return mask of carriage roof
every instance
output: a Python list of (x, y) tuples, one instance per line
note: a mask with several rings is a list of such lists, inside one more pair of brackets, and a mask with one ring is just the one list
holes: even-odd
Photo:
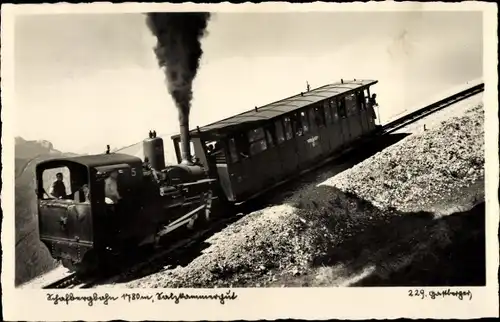
[(125, 154), (115, 153), (109, 153), (111, 154), (106, 154), (88, 155), (72, 157), (64, 158), (57, 158), (44, 161), (40, 162), (37, 166), (37, 168), (47, 168), (52, 166), (56, 166), (60, 164), (69, 163), (74, 163), (79, 164), (85, 166), (89, 168), (94, 168), (102, 166), (118, 164), (127, 164), (131, 165), (133, 164), (142, 163), (141, 159), (137, 157)]
[[(353, 80), (334, 83), (325, 85), (307, 92), (300, 93), (296, 95), (250, 110), (190, 131), (190, 136), (195, 137), (214, 138), (222, 136), (235, 129), (251, 127), (275, 118), (321, 101), (327, 99), (332, 98), (362, 88), (376, 84), (378, 80)], [(179, 139), (180, 135), (178, 134), (171, 137), (173, 140)]]

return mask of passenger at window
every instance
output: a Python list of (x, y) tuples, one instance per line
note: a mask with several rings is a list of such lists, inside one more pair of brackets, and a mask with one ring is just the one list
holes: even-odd
[(377, 118), (375, 112), (374, 107), (379, 105), (378, 104), (376, 101), (376, 95), (374, 92), (371, 97), (369, 101), (370, 111), (372, 115), (372, 118), (375, 119)]
[(56, 174), (56, 179), (52, 184), (49, 191), (49, 195), (53, 196), (53, 197), (58, 199), (62, 199), (66, 197), (66, 189), (65, 185), (63, 181), (63, 174), (60, 172)]
[(376, 101), (376, 95), (375, 93), (373, 94), (372, 95), (370, 99), (370, 105), (373, 107), (378, 106), (377, 102)]

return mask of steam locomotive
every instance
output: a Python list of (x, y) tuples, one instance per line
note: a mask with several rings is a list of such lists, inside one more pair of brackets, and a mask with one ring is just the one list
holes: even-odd
[[(380, 126), (375, 123), (375, 95), (370, 95), (370, 87), (376, 84), (376, 80), (343, 81), (329, 84), (287, 98), (190, 131), (181, 124), (180, 134), (172, 137), (178, 164), (165, 166), (163, 139), (152, 132), (143, 142), (144, 160), (131, 155), (107, 152), (102, 154), (49, 160), (41, 162), (36, 167), (39, 231), (41, 240), (48, 248), (55, 259), (60, 259), (65, 267), (79, 271), (100, 265), (104, 258), (127, 252), (131, 248), (147, 245), (159, 245), (160, 238), (181, 228), (189, 230), (209, 223), (215, 214), (214, 205), (239, 205), (311, 169), (329, 161), (348, 148), (375, 138), (380, 132)], [(63, 171), (68, 183), (67, 192), (60, 198), (46, 192), (55, 171)]]
[[(161, 237), (183, 226), (190, 229), (209, 222), (213, 197), (213, 185), (217, 180), (209, 178), (208, 171), (203, 165), (186, 159), (184, 163), (165, 167), (162, 138), (156, 137), (156, 132), (150, 132), (149, 138), (143, 141), (144, 163), (140, 158), (124, 154), (113, 153), (48, 160), (38, 164), (36, 170), (40, 240), (48, 247), (53, 257), (61, 260), (65, 267), (82, 272), (97, 268), (102, 260), (127, 251), (134, 247), (149, 244), (157, 246)], [(47, 192), (47, 170), (61, 171), (65, 169), (70, 182), (69, 187), (70, 193), (57, 198)], [(113, 192), (119, 192), (118, 198), (114, 198)], [(108, 189), (114, 183), (117, 189)]]

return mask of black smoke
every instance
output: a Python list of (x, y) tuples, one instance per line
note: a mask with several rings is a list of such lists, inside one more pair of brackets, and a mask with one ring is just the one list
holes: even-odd
[(209, 13), (196, 12), (184, 13), (160, 13), (147, 13), (147, 24), (152, 33), (157, 37), (157, 44), (154, 50), (159, 64), (165, 73), (169, 92), (173, 98), (178, 110), (181, 135), (183, 160), (187, 162), (190, 157), (189, 150), (189, 127), (189, 116), (193, 94), (192, 89), (192, 84), (198, 70), (200, 59), (203, 53), (201, 46), (201, 39), (204, 35), (210, 15)]

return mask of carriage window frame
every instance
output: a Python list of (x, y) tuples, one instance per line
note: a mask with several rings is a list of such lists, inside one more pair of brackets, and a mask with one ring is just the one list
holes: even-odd
[(309, 120), (308, 109), (303, 109), (298, 112), (297, 125), (297, 132), (300, 128), (302, 130), (301, 135), (303, 135), (311, 131), (311, 123)]
[[(249, 152), (250, 156), (253, 156), (261, 153), (268, 149), (268, 144), (266, 138), (266, 132), (263, 126), (247, 131), (247, 138), (249, 145)], [(260, 132), (256, 137), (252, 137), (250, 134), (255, 131), (259, 131)], [(254, 148), (257, 147), (256, 149)]]
[(348, 118), (349, 117), (357, 114), (358, 112), (357, 96), (356, 96), (355, 92), (351, 92), (344, 97), (346, 110)]
[(292, 124), (292, 119), (290, 116), (286, 116), (281, 120), (283, 121), (283, 125), (285, 137), (285, 141), (292, 140), (294, 137), (294, 130)]
[(356, 96), (357, 100), (358, 108), (360, 111), (363, 111), (367, 109), (365, 97), (363, 91), (365, 90), (359, 90), (357, 91), (356, 92)]
[(227, 142), (228, 142), (229, 161), (232, 163), (236, 163), (240, 161), (236, 140), (234, 137), (230, 137)]
[(310, 107), (307, 111), (308, 116), (310, 121), (310, 127), (311, 131), (317, 131), (318, 129), (317, 123), (316, 122), (315, 111), (314, 107)]
[(276, 137), (277, 145), (279, 145), (286, 141), (285, 131), (283, 123), (281, 118), (274, 120), (274, 125)]
[(366, 88), (362, 90), (366, 108), (367, 110), (370, 106), (370, 92), (369, 88)]
[(340, 120), (341, 119), (345, 119), (348, 117), (346, 107), (345, 97), (342, 97), (337, 100), (337, 112)]
[(271, 124), (267, 124), (263, 126), (264, 131), (265, 133), (265, 137), (267, 141), (267, 149), (275, 147), (277, 145), (274, 134), (275, 133), (274, 126), (274, 122), (269, 123)]
[(331, 108), (330, 103), (328, 100), (324, 100), (326, 101), (323, 101), (323, 107), (325, 123), (325, 126), (329, 126), (328, 125), (333, 123), (332, 118), (332, 112)]
[(326, 126), (326, 122), (324, 112), (323, 105), (319, 103), (316, 103), (312, 108), (311, 116), (312, 116), (317, 129), (321, 128)]
[(332, 98), (334, 99), (330, 99), (329, 103), (332, 116), (332, 124), (337, 123), (340, 117), (339, 114), (339, 99), (337, 98)]

